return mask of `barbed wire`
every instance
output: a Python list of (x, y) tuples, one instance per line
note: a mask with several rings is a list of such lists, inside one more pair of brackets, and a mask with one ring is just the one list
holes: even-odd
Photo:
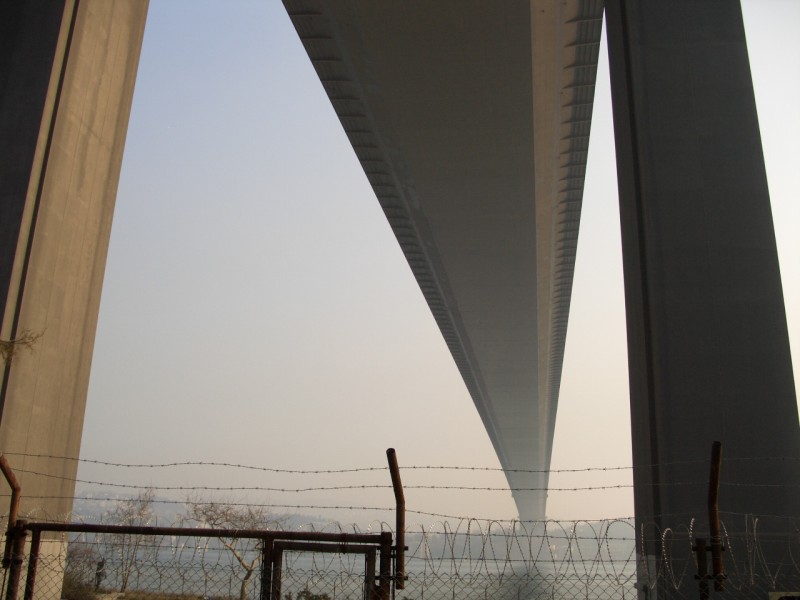
[[(300, 494), (308, 492), (358, 492), (366, 490), (390, 490), (393, 486), (386, 484), (325, 485), (300, 487), (279, 486), (173, 485), (138, 484), (124, 481), (123, 474), (112, 473), (120, 482), (86, 479), (26, 469), (14, 469), (18, 473), (70, 482), (84, 486), (96, 486), (101, 489), (108, 488), (106, 493), (124, 495), (146, 490), (164, 492), (173, 499), (156, 499), (153, 503), (190, 506), (189, 499), (175, 499), (175, 492), (188, 495), (196, 492), (213, 494), (263, 492), (286, 494)], [(275, 473), (297, 473), (321, 475), (333, 473), (386, 472), (386, 467), (372, 467), (365, 469), (347, 469), (298, 471), (203, 461), (162, 463), (162, 465), (122, 463), (41, 454), (9, 453), (9, 455), (88, 462), (120, 469), (141, 467), (154, 468), (175, 466), (239, 467)], [(419, 490), (465, 492), (550, 492), (575, 493), (634, 489), (634, 484), (593, 485), (548, 487), (524, 487), (435, 484), (407, 484), (403, 487), (408, 490)], [(259, 507), (287, 511), (310, 511), (393, 512), (394, 506), (367, 506), (343, 497), (345, 502), (322, 503), (306, 502), (225, 502), (232, 505)], [(420, 520), (437, 519), (456, 521), (473, 518), (466, 515), (446, 512), (408, 509), (407, 514), (419, 516)], [(27, 499), (106, 502), (125, 502), (127, 498), (115, 498), (86, 495), (76, 497), (68, 496), (26, 496)], [(722, 486), (749, 487), (771, 489), (800, 487), (795, 484), (721, 481)], [(405, 467), (400, 470), (449, 469), (465, 472), (502, 470), (479, 467)], [(704, 481), (660, 482), (646, 484), (652, 487), (661, 486), (707, 486), (708, 482)], [(520, 521), (514, 518), (483, 517), (480, 521), (491, 522), (536, 524), (543, 521)], [(593, 471), (622, 471), (625, 467), (603, 467), (568, 470), (569, 473)], [(670, 518), (670, 515), (651, 515), (638, 520)], [(791, 515), (771, 515), (776, 518), (793, 519)], [(586, 522), (601, 522), (606, 519), (594, 519)], [(703, 464), (707, 461), (684, 461)], [(364, 516), (358, 516), (355, 520), (363, 520)], [(633, 519), (631, 515), (619, 519)]]
[[(291, 488), (263, 486), (206, 486), (202, 485), (186, 486), (172, 486), (117, 483), (83, 479), (17, 468), (15, 472), (82, 484), (125, 489), (149, 489), (161, 491), (258, 491), (284, 493), (305, 493), (309, 492), (377, 489), (393, 489), (391, 484), (363, 484), (318, 486)], [(626, 484), (562, 487), (541, 487), (479, 486), (425, 484), (404, 485), (404, 489), (467, 491), (514, 492), (542, 491), (547, 492), (574, 492), (630, 489), (634, 488), (634, 484)], [(800, 484), (783, 483), (783, 484), (720, 481), (720, 485), (762, 488), (800, 488)], [(707, 485), (708, 481), (697, 481), (695, 482), (648, 482), (637, 486), (658, 487), (698, 486)]]
[[(563, 584), (564, 597), (589, 597), (588, 588), (600, 584), (631, 598), (633, 582), (652, 588), (663, 585), (678, 592), (674, 597), (689, 597), (688, 590), (695, 591), (696, 558), (691, 546), (697, 529), (694, 520), (683, 521), (684, 514), (637, 518), (548, 520), (486, 519), (410, 509), (406, 512), (422, 523), (407, 527), (408, 597), (419, 597), (418, 590), (435, 590), (443, 597), (486, 597), (513, 600), (524, 586), (551, 586), (552, 597), (560, 597), (555, 588)], [(777, 582), (800, 583), (800, 520), (792, 517), (755, 516), (723, 511), (723, 537), (728, 583), (733, 591), (739, 590), (774, 589)], [(118, 503), (130, 502), (137, 491), (186, 492), (187, 498), (153, 498), (153, 504), (174, 505), (176, 510), (163, 508), (153, 520), (165, 523), (175, 514), (175, 523), (186, 524), (189, 511), (178, 508), (206, 505), (214, 499), (198, 499), (203, 491), (213, 498), (216, 492), (271, 492), (291, 494), (393, 488), (387, 484), (299, 486), (295, 487), (175, 485), (136, 485), (124, 479), (146, 479), (147, 473), (115, 472), (105, 475), (122, 483), (69, 477), (35, 470), (15, 469), (17, 473), (69, 482), (102, 488), (96, 496), (85, 492), (78, 496), (25, 496), (25, 500), (62, 500), (100, 503), (99, 508), (83, 507), (84, 516), (74, 513), (49, 518), (55, 523), (72, 522), (74, 518), (109, 524)], [(235, 566), (209, 537), (188, 541), (185, 536), (148, 537), (140, 546), (142, 555), (136, 576), (157, 575), (159, 582), (185, 580), (195, 571), (213, 579), (223, 569), (231, 582)], [(351, 511), (391, 513), (396, 507), (357, 506), (370, 495), (364, 493), (354, 502), (313, 503), (221, 501), (231, 507), (259, 507), (272, 511), (295, 511), (286, 517), (294, 529), (364, 531), (356, 525), (299, 523), (299, 511)], [(386, 467), (302, 471), (200, 461), (139, 465), (44, 455), (14, 455), (92, 463), (118, 469), (194, 466), (237, 468), (280, 474), (319, 475), (368, 472), (385, 473)], [(406, 490), (478, 492), (581, 492), (632, 489), (632, 484), (561, 487), (522, 487), (433, 484), (405, 485)], [(364, 568), (353, 557), (301, 559), (295, 554), (285, 562), (285, 573), (295, 574), (299, 583), (308, 572), (318, 581), (320, 573), (331, 572), (340, 578)], [(113, 537), (88, 536), (79, 540), (109, 556), (108, 569), (114, 568)], [(629, 471), (632, 467), (596, 467), (581, 469), (542, 471), (516, 471), (522, 473), (575, 473)], [(451, 470), (460, 472), (501, 471), (502, 469), (478, 467), (412, 466), (401, 470)], [(721, 485), (771, 489), (800, 487), (794, 484), (723, 481)], [(366, 515), (373, 520), (365, 531), (392, 531), (381, 514)], [(707, 486), (707, 481), (650, 483), (654, 486)], [(25, 515), (40, 522), (49, 517), (39, 508)], [(505, 582), (516, 586), (516, 595), (500, 594)], [(673, 515), (680, 525), (664, 527)], [(95, 563), (89, 563), (87, 572), (91, 582)], [(670, 464), (708, 464), (705, 460)], [(481, 482), (478, 476), (465, 475), (461, 478)], [(303, 497), (277, 496), (281, 499), (295, 500)], [(476, 586), (483, 586), (480, 594), (472, 594)], [(233, 597), (229, 589), (218, 597)], [(76, 538), (63, 536), (67, 545)], [(50, 559), (64, 562), (63, 554)], [(174, 471), (159, 476), (176, 477)], [(436, 592), (423, 597), (437, 598)], [(574, 589), (563, 582), (574, 582)]]
[[(600, 523), (608, 521), (649, 522), (662, 522), (666, 519), (685, 518), (687, 513), (662, 513), (655, 515), (642, 515), (637, 518), (633, 515), (596, 518), (567, 518), (538, 520), (513, 518), (499, 518), (495, 516), (473, 516), (443, 512), (411, 509), (407, 508), (405, 513), (423, 518), (457, 522), (469, 520), (486, 523), (494, 523), (511, 525), (518, 524), (530, 527), (535, 527), (548, 523)], [(330, 514), (329, 511), (358, 513), (371, 512), (392, 514), (397, 508), (393, 506), (375, 506), (352, 504), (335, 504), (260, 502), (249, 502), (221, 500), (224, 504), (239, 508), (263, 508), (291, 514), (300, 514), (306, 511), (314, 511), (318, 514)], [(104, 505), (123, 504), (131, 501), (134, 496), (117, 497), (33, 495), (25, 497), (31, 500), (57, 500), (93, 502)], [(796, 515), (757, 514), (728, 511), (720, 511), (722, 515), (745, 518), (764, 518), (780, 520), (790, 523), (797, 523), (798, 519)], [(152, 504), (190, 507), (204, 504), (215, 500), (198, 501), (153, 498)], [(85, 508), (78, 507), (77, 511), (53, 520), (57, 522), (68, 522), (72, 515), (79, 516)], [(43, 519), (41, 507), (26, 512), (29, 518)], [(8, 494), (0, 494), (0, 498), (10, 498)], [(4, 513), (0, 511), (0, 519), (4, 517)], [(363, 517), (356, 519), (362, 521)]]
[[(301, 510), (331, 510), (392, 512), (396, 510), (395, 506), (378, 507), (374, 506), (302, 504), (246, 502), (236, 501), (224, 501), (228, 505), (238, 507), (269, 508)], [(512, 523), (516, 522), (529, 524), (546, 522), (552, 520), (522, 520), (515, 518), (502, 519), (494, 517), (478, 517), (444, 513), (418, 510), (406, 508), (406, 513), (416, 515), (457, 521), (473, 519), (485, 522)], [(104, 503), (123, 503), (131, 501), (131, 497), (62, 496), (52, 495), (30, 495), (25, 498), (36, 500), (77, 500)], [(156, 498), (151, 501), (155, 504), (180, 505), (203, 504), (203, 502), (193, 502), (189, 500), (180, 500)], [(600, 522), (608, 520), (608, 518), (599, 518), (595, 519), (578, 519), (582, 522)], [(635, 518), (632, 516), (613, 517), (614, 520), (629, 520)], [(9, 494), (0, 492), (0, 498), (10, 498)]]
[[(160, 463), (126, 463), (57, 455), (14, 452), (3, 452), (7, 456), (18, 456), (28, 458), (40, 458), (75, 462), (123, 468), (145, 468), (152, 469), (191, 466), (221, 467), (287, 474), (346, 474), (364, 472), (386, 471), (388, 466), (357, 467), (333, 469), (291, 469), (257, 466), (238, 463), (210, 461), (175, 461)], [(555, 469), (504, 469), (500, 467), (461, 466), (449, 465), (415, 465), (403, 466), (401, 470), (443, 470), (543, 474), (624, 471), (637, 469), (688, 464), (707, 464), (708, 460), (698, 460), (675, 461), (636, 466), (610, 466)], [(726, 457), (724, 462), (738, 462), (765, 461), (769, 462), (800, 461), (800, 458), (788, 457)]]
[[(626, 515), (589, 519), (588, 518), (528, 520), (513, 518), (481, 517), (417, 510), (407, 508), (405, 513), (456, 522), (464, 522), (471, 521), (488, 524), (504, 524), (509, 527), (517, 524), (528, 527), (539, 527), (549, 523), (572, 524), (591, 524), (611, 522), (625, 522), (634, 523), (638, 519), (633, 515)], [(260, 508), (298, 511), (302, 510), (365, 511), (391, 513), (396, 510), (396, 506), (378, 506), (327, 504), (298, 504), (267, 502), (252, 502), (223, 500), (224, 505), (240, 508)], [(34, 495), (25, 497), (32, 500), (71, 500), (109, 504), (130, 502), (133, 497)], [(800, 521), (796, 515), (758, 514), (721, 510), (719, 514), (742, 518), (779, 519), (796, 524)], [(155, 504), (181, 506), (200, 506), (208, 504), (209, 500), (193, 500), (188, 498), (179, 500), (154, 497), (151, 502)], [(652, 522), (672, 518), (685, 518), (686, 513), (661, 513), (657, 515), (639, 516), (638, 522)], [(67, 522), (70, 516), (45, 518), (56, 522)], [(31, 515), (42, 515), (41, 509), (36, 509)], [(0, 498), (10, 498), (9, 494), (0, 493)], [(83, 518), (86, 516), (72, 512), (73, 516)]]
[[(127, 489), (150, 489), (160, 491), (257, 491), (288, 493), (301, 493), (321, 491), (361, 490), (370, 489), (393, 489), (391, 484), (372, 484), (317, 486), (298, 488), (289, 488), (262, 486), (178, 486), (147, 485), (107, 482), (70, 477), (56, 474), (17, 468), (15, 472), (82, 484)], [(583, 491), (633, 488), (632, 484), (623, 484), (607, 486), (588, 486), (557, 488), (553, 487), (517, 487), (463, 486), (426, 484), (428, 485), (404, 485), (404, 489), (452, 490), (463, 491), (499, 491), (503, 492), (516, 491)], [(706, 485), (707, 482), (671, 482), (648, 484), (653, 486)]]
[[(299, 510), (330, 510), (392, 512), (396, 510), (395, 506), (378, 507), (374, 506), (301, 504), (245, 502), (235, 501), (225, 501), (225, 504), (236, 507), (269, 508)], [(566, 522), (574, 521), (567, 519), (523, 520), (516, 518), (478, 517), (418, 510), (406, 508), (406, 513), (416, 515), (456, 521), (469, 520), (475, 520), (484, 522), (536, 524), (553, 521)], [(131, 501), (131, 497), (58, 496), (47, 495), (32, 495), (25, 498), (39, 500), (74, 500), (89, 501), (101, 503), (123, 503)], [(201, 505), (205, 502), (194, 502), (190, 500), (178, 500), (155, 498), (151, 501), (155, 504), (178, 505)], [(575, 520), (582, 522), (604, 522), (610, 518), (597, 518), (595, 519), (581, 519)], [(634, 516), (618, 516), (610, 520), (633, 520)], [(0, 498), (10, 498), (9, 494), (0, 494)], [(59, 522), (66, 521), (62, 518)]]
[[(556, 524), (568, 530), (583, 524), (590, 524), (615, 522), (633, 524), (633, 517), (623, 517), (611, 519), (590, 519), (568, 520), (547, 519), (543, 520), (495, 519), (449, 515), (440, 515), (428, 512), (408, 510), (408, 514), (419, 514), (429, 516), (437, 516), (448, 520), (426, 525), (422, 524), (408, 526), (408, 531), (421, 530), (431, 532), (449, 522), (482, 524), (488, 529), (500, 527), (504, 528), (523, 527), (535, 530)], [(102, 514), (90, 515), (73, 512), (67, 515), (59, 516), (48, 515), (39, 508), (24, 515), (39, 522), (52, 523), (93, 523), (104, 522), (110, 511)], [(266, 504), (257, 503), (224, 502), (225, 507), (245, 508), (331, 509), (366, 510), (385, 512), (393, 511), (394, 507), (337, 506)], [(188, 502), (173, 500), (160, 500), (153, 499), (153, 503), (159, 503), (190, 506), (204, 506), (207, 502)], [(179, 515), (176, 519), (166, 520), (167, 526), (181, 526), (188, 517)], [(391, 526), (385, 521), (376, 521), (381, 530), (392, 531)], [(309, 522), (293, 528), (293, 530), (314, 527), (313, 522)], [(491, 537), (505, 537), (507, 533), (487, 533)], [(362, 528), (353, 522), (349, 527), (359, 532)], [(623, 541), (629, 539), (609, 537), (609, 540)], [(463, 535), (481, 536), (485, 534), (478, 533), (467, 533)], [(115, 499), (114, 501), (123, 502), (130, 499)], [(292, 515), (274, 515), (279, 518)], [(154, 521), (158, 523), (158, 516), (154, 516)], [(340, 522), (331, 522), (341, 526)], [(50, 498), (44, 496), (34, 498)], [(575, 539), (583, 539), (580, 535)], [(0, 518), (6, 517), (0, 513)], [(592, 536), (585, 539), (594, 539)], [(161, 524), (165, 524), (162, 518)], [(457, 524), (456, 529), (461, 527)]]
[[(289, 488), (262, 486), (177, 486), (147, 485), (107, 482), (77, 478), (54, 474), (17, 468), (14, 472), (83, 484), (125, 489), (150, 489), (160, 491), (256, 491), (287, 493), (301, 493), (323, 491), (361, 490), (370, 489), (393, 489), (391, 484), (370, 484), (348, 485), (315, 486), (300, 488)], [(427, 485), (404, 485), (404, 489), (456, 490), (461, 491), (581, 491), (632, 488), (631, 484), (623, 484), (611, 486), (592, 486), (561, 488), (534, 487), (528, 488), (516, 487), (451, 486), (431, 484)], [(707, 482), (697, 483), (673, 482), (669, 483), (654, 483), (650, 485), (705, 485)]]
[[(444, 523), (407, 531), (407, 597), (488, 597), (511, 600), (521, 595), (520, 587), (533, 583), (547, 591), (537, 597), (630, 598), (633, 584), (654, 589), (657, 584), (675, 592), (674, 598), (697, 597), (695, 554), (692, 549), (695, 524), (693, 519), (677, 528), (661, 528), (653, 522), (639, 527), (628, 521), (606, 520), (595, 523), (577, 522), (564, 523), (551, 522), (532, 528), (520, 524), (504, 525), (467, 520), (456, 524)], [(743, 523), (723, 522), (726, 579), (731, 595), (744, 592), (760, 598), (766, 590), (793, 589), (800, 579), (797, 549), (800, 544), (800, 520), (780, 529), (786, 533), (778, 540), (761, 536), (759, 520), (747, 518)], [(194, 573), (202, 574), (202, 585), (212, 585), (223, 569), (226, 577), (237, 577), (235, 584), (246, 581), (216, 540), (200, 535), (195, 540), (184, 536), (158, 536), (142, 539), (136, 565), (136, 584), (140, 589), (191, 581)], [(348, 576), (364, 581), (364, 564), (351, 556), (288, 552), (283, 562), (285, 590), (301, 590), (311, 582), (334, 578), (341, 583)], [(110, 574), (121, 567), (119, 558), (125, 539), (104, 534), (84, 534), (71, 540), (88, 549), (85, 567), (91, 582), (99, 556), (103, 557)], [(310, 523), (309, 530), (360, 533), (373, 531), (332, 523), (319, 526)], [(765, 559), (764, 550), (778, 543), (781, 559)], [(378, 522), (373, 529), (392, 531), (385, 522)], [(39, 560), (64, 560), (62, 552)], [(251, 546), (250, 553), (258, 553), (258, 546)], [(731, 534), (731, 525), (740, 533)], [(627, 594), (620, 586), (630, 586)]]

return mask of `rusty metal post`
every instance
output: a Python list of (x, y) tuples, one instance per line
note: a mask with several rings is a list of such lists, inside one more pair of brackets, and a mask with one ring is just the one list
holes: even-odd
[(709, 600), (708, 570), (707, 567), (707, 558), (706, 554), (708, 549), (705, 538), (697, 538), (695, 545), (693, 548), (696, 554), (697, 564), (697, 575), (695, 576), (699, 583), (700, 599), (703, 600)]
[(390, 532), (382, 532), (381, 537), (379, 564), (379, 577), (378, 596), (380, 600), (389, 600), (390, 596), (391, 583), (392, 579), (391, 570), (391, 557), (392, 537)]
[(14, 530), (10, 533), (13, 539), (10, 561), (10, 566), (8, 572), (8, 580), (6, 592), (6, 600), (16, 600), (18, 592), (24, 556), (26, 533), (25, 526), (27, 522), (22, 519), (17, 519)]
[(405, 575), (405, 500), (396, 453), (394, 448), (390, 448), (386, 451), (388, 460), (394, 493), (396, 501), (396, 529), (395, 580), (396, 589), (404, 589)]
[(37, 570), (41, 536), (41, 531), (33, 531), (31, 539), (31, 544), (29, 554), (28, 566), (26, 580), (26, 585), (24, 595), (24, 600), (33, 600)]
[(260, 600), (270, 600), (271, 595), (272, 577), (272, 551), (273, 539), (262, 539), (261, 560)]
[(374, 546), (368, 549), (365, 555), (365, 559), (366, 563), (365, 568), (365, 590), (363, 596), (364, 600), (376, 600), (376, 587), (375, 583), (376, 579), (376, 552)]
[(18, 516), (21, 491), (21, 487), (18, 482), (7, 460), (4, 455), (0, 454), (0, 468), (11, 489), (11, 493), (6, 538), (2, 566), (7, 569), (10, 565), (14, 532)]
[(281, 600), (282, 572), (282, 550), (278, 548), (273, 550), (272, 557), (273, 562), (272, 569), (272, 596), (271, 600)]
[(715, 441), (712, 445), (708, 499), (708, 508), (710, 535), (710, 546), (712, 558), (712, 568), (715, 591), (723, 591), (725, 575), (722, 554), (723, 549), (722, 544), (718, 502), (721, 466), (721, 442)]

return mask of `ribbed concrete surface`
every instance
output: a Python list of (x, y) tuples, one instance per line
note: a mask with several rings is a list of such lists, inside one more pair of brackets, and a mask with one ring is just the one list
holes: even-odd
[[(0, 452), (78, 457), (101, 290), (118, 180), (148, 4), (147, 0), (89, 0), (58, 2), (44, 0), (0, 8), (0, 17), (14, 13), (14, 28), (20, 39), (3, 64), (10, 76), (9, 89), (28, 92), (27, 114), (11, 123), (14, 114), (27, 111), (12, 102), (0, 106), (0, 120), (16, 134), (0, 141), (0, 175), (14, 194), (7, 205), (17, 206), (13, 221), (2, 228), (2, 246), (14, 248), (10, 270), (0, 269), (7, 291), (0, 338), (14, 339), (27, 330), (40, 334), (30, 353), (23, 351), (4, 369), (1, 392)], [(24, 489), (22, 512), (38, 509), (43, 516), (58, 518), (70, 512), (77, 462), (10, 455), (9, 460)], [(23, 153), (12, 139), (30, 137)], [(37, 86), (26, 86), (23, 80), (38, 79)], [(25, 471), (54, 475), (45, 478)], [(46, 29), (41, 26), (43, 19), (52, 24)]]

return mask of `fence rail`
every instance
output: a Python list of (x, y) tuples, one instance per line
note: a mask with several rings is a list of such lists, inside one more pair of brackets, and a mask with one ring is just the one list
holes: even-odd
[[(12, 535), (12, 556), (3, 581), (5, 600), (17, 600), (20, 574), (26, 573), (23, 598), (63, 598), (67, 600), (109, 600), (123, 593), (125, 598), (162, 600), (166, 597), (225, 598), (275, 600), (325, 597), (309, 590), (319, 587), (319, 580), (330, 579), (339, 583), (339, 596), (347, 588), (349, 597), (365, 600), (388, 600), (392, 579), (392, 536), (391, 532), (353, 533), (111, 525), (97, 524), (29, 522), (18, 520)], [(340, 556), (335, 568), (333, 559), (320, 560), (319, 556)], [(23, 550), (27, 534), (31, 536), (28, 551)], [(300, 579), (294, 573), (306, 571), (308, 576)], [(309, 556), (311, 561), (298, 561), (297, 556)], [(354, 556), (362, 557), (360, 570), (358, 561)]]

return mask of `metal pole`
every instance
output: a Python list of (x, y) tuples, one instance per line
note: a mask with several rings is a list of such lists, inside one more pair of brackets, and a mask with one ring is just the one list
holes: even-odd
[(374, 547), (368, 550), (365, 556), (366, 566), (365, 587), (365, 591), (363, 595), (364, 600), (375, 600), (377, 597), (375, 581), (376, 581), (376, 552)]
[(380, 547), (379, 564), (379, 596), (380, 600), (388, 600), (390, 596), (391, 570), (391, 551), (392, 537), (390, 531), (381, 533), (382, 539)]
[(274, 550), (272, 555), (273, 559), (272, 595), (272, 600), (281, 600), (282, 572), (282, 550), (279, 548)]
[(6, 593), (6, 600), (16, 600), (19, 586), (23, 560), (24, 560), (25, 539), (27, 533), (25, 529), (26, 521), (22, 519), (18, 519), (14, 530), (11, 534), (13, 537), (13, 547), (10, 560), (10, 566), (8, 574), (8, 581)]
[(723, 591), (725, 578), (722, 554), (721, 530), (720, 525), (718, 500), (721, 465), (721, 442), (715, 441), (712, 445), (708, 499), (708, 507), (712, 564), (715, 591)]
[(4, 568), (8, 568), (10, 563), (11, 557), (13, 538), (13, 532), (15, 528), (18, 516), (21, 491), (21, 487), (16, 478), (7, 460), (4, 455), (0, 454), (0, 469), (5, 477), (12, 491), (11, 495), (7, 528), (6, 541), (3, 560), (2, 564)]
[(270, 600), (271, 590), (272, 549), (272, 540), (268, 540), (264, 539), (262, 542), (261, 575), (261, 581), (260, 600)]
[(36, 530), (32, 535), (26, 580), (26, 585), (24, 595), (24, 600), (33, 600), (37, 570), (40, 545), (41, 532)]
[(389, 465), (393, 488), (396, 501), (396, 546), (395, 583), (396, 589), (404, 589), (405, 577), (405, 562), (404, 558), (405, 550), (405, 500), (396, 453), (394, 448), (389, 448), (386, 452)]
[(696, 577), (699, 581), (700, 599), (703, 600), (708, 600), (709, 596), (707, 561), (707, 546), (705, 538), (697, 538), (693, 549), (695, 550), (697, 559), (697, 573)]

